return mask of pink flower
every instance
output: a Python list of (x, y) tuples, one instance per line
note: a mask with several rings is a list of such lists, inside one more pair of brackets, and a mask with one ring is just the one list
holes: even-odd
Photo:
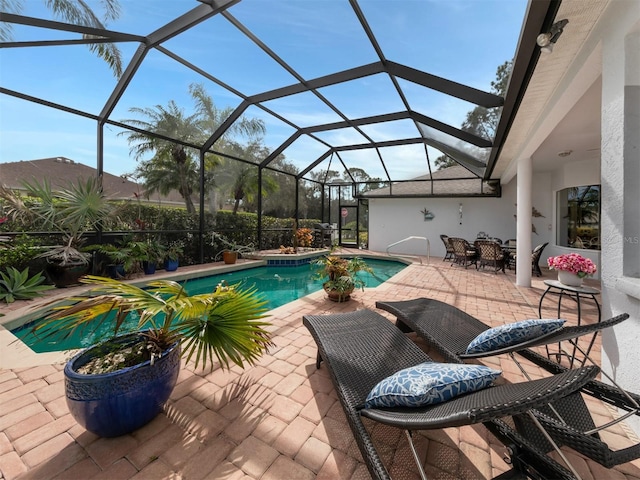
[(570, 253), (548, 258), (547, 262), (550, 269), (571, 272), (581, 277), (590, 276), (596, 273), (597, 269), (596, 265), (591, 260), (576, 253)]

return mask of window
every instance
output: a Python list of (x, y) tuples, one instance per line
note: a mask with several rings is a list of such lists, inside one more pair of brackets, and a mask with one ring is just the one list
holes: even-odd
[(557, 221), (557, 245), (583, 249), (600, 249), (600, 185), (585, 186), (573, 187), (561, 190), (557, 194), (557, 204), (558, 210)]

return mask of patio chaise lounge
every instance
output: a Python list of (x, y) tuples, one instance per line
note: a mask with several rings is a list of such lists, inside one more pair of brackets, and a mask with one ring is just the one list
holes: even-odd
[[(529, 341), (491, 352), (469, 354), (465, 353), (470, 342), (489, 327), (474, 317), (453, 306), (434, 299), (419, 298), (411, 300), (392, 302), (377, 302), (375, 306), (397, 316), (396, 324), (402, 332), (413, 331), (448, 362), (461, 363), (469, 359), (476, 359), (491, 355), (517, 353), (537, 365), (554, 374), (569, 370), (568, 368), (529, 349), (538, 346), (544, 346), (567, 340), (584, 355), (586, 352), (578, 346), (577, 338), (583, 335), (594, 334), (605, 328), (618, 324), (630, 316), (626, 313), (595, 324), (565, 327)], [(634, 414), (639, 415), (640, 395), (623, 390), (610, 379), (614, 386), (595, 380), (591, 381), (580, 391), (566, 397), (553, 405), (564, 421), (559, 421), (552, 410), (547, 407), (536, 409), (536, 416), (557, 442), (570, 447), (608, 468), (640, 457), (640, 443), (625, 448), (613, 450), (600, 438), (599, 431)], [(597, 428), (581, 393), (597, 398), (625, 411), (617, 420)], [(544, 451), (548, 451), (552, 447), (532, 429), (526, 416), (516, 416), (518, 431)], [(585, 364), (587, 358), (583, 358), (581, 364)]]
[[(318, 349), (317, 367), (324, 361), (358, 446), (373, 479), (388, 479), (390, 476), (379, 455), (369, 431), (363, 422), (363, 418), (404, 430), (421, 474), (425, 478), (421, 463), (411, 440), (411, 431), (463, 426), (483, 422), (513, 453), (510, 460), (512, 465), (508, 478), (532, 478), (540, 479), (557, 478), (572, 479), (578, 477), (543, 452), (537, 449), (500, 418), (520, 414), (563, 397), (581, 388), (598, 374), (599, 369), (594, 366), (565, 371), (557, 375), (521, 383), (493, 386), (459, 396), (445, 402), (427, 406), (394, 408), (365, 408), (365, 399), (377, 383), (402, 369), (433, 361), (386, 318), (376, 312), (365, 309), (352, 312), (327, 315), (304, 315), (303, 322), (317, 343)], [(500, 478), (507, 478), (504, 473)]]

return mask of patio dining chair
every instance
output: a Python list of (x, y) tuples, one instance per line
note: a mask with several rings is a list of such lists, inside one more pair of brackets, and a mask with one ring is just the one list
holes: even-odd
[(477, 251), (467, 240), (455, 237), (450, 237), (449, 239), (454, 251), (455, 263), (465, 267), (466, 268), (470, 265), (477, 265)]
[[(543, 274), (542, 273), (539, 263), (542, 254), (548, 243), (547, 241), (546, 243), (537, 245), (532, 251), (531, 256), (531, 263), (532, 273), (539, 277)], [(513, 253), (511, 256), (510, 262), (512, 262), (515, 271), (517, 257), (516, 253)]]
[(478, 259), (477, 268), (484, 268), (485, 265), (491, 265), (494, 269), (494, 273), (496, 273), (500, 270), (505, 271), (506, 256), (500, 243), (490, 240), (476, 240), (474, 243), (475, 248), (478, 253)]
[(445, 250), (446, 252), (443, 261), (449, 260), (450, 261), (454, 261), (455, 257), (453, 248), (449, 240), (450, 240), (448, 236), (441, 233), (440, 238), (445, 246)]

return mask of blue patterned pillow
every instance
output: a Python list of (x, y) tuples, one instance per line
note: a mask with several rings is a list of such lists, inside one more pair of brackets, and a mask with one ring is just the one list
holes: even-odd
[(521, 343), (526, 341), (552, 332), (561, 328), (566, 321), (562, 319), (531, 319), (503, 325), (486, 330), (472, 340), (466, 350), (466, 354), (480, 353), (492, 351)]
[(370, 392), (365, 402), (365, 408), (396, 407), (416, 407), (444, 402), (459, 395), (472, 392), (489, 386), (502, 372), (478, 365), (452, 364), (429, 362), (401, 370), (379, 382)]

